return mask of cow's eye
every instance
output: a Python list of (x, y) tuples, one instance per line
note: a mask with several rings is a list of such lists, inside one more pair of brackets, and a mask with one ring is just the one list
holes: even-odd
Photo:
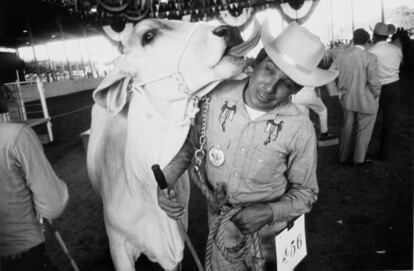
[(153, 30), (148, 30), (150, 31), (145, 32), (142, 37), (142, 44), (143, 46), (150, 43), (154, 38), (156, 34), (157, 33)]

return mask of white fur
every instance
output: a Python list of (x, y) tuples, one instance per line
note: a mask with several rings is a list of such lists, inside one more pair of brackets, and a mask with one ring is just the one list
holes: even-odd
[[(178, 85), (171, 79), (160, 80), (143, 87), (151, 106), (146, 103), (140, 92), (128, 93), (128, 83), (132, 80), (143, 82), (177, 71), (177, 63), (183, 42), (194, 24), (177, 21), (160, 21), (168, 27), (161, 27), (156, 20), (145, 20), (135, 26), (125, 44), (125, 54), (119, 61), (116, 68), (101, 84), (94, 93), (96, 104), (93, 109), (91, 131), (88, 148), (88, 170), (91, 181), (103, 200), (104, 218), (114, 264), (117, 270), (127, 271), (134, 270), (134, 262), (141, 253), (145, 253), (152, 261), (158, 262), (165, 270), (174, 270), (183, 257), (184, 244), (175, 221), (171, 219), (158, 207), (156, 193), (157, 185), (152, 175), (151, 166), (157, 163), (163, 168), (168, 164), (182, 146), (189, 129), (189, 123), (181, 125), (168, 125), (164, 122), (178, 123), (185, 120), (189, 101), (178, 90)], [(226, 45), (223, 39), (212, 34), (213, 26), (202, 25), (197, 27), (191, 36), (178, 67), (191, 94), (199, 93), (208, 84), (236, 75), (241, 69), (241, 60), (228, 57), (222, 58)], [(176, 189), (181, 201), (188, 203), (189, 191), (188, 177), (178, 182)], [(153, 28), (158, 33), (150, 44), (142, 45), (142, 35)], [(163, 122), (157, 115), (164, 117)]]

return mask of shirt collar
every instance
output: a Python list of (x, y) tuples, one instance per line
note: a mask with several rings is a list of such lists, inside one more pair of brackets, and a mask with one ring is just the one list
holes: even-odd
[(364, 52), (365, 50), (365, 48), (361, 45), (355, 45), (355, 47), (362, 49)]
[(377, 42), (373, 45), (376, 46), (380, 46), (385, 45), (390, 43), (385, 40), (382, 40)]
[(274, 109), (266, 114), (265, 116), (268, 116), (273, 119), (277, 117), (278, 116), (292, 116), (296, 115), (301, 114), (301, 111), (290, 101), (286, 103), (278, 106)]

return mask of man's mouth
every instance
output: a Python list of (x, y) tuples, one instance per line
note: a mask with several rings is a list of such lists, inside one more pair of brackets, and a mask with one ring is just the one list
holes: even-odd
[(264, 101), (268, 101), (272, 99), (272, 95), (269, 95), (260, 91), (259, 89), (257, 92), (260, 99)]

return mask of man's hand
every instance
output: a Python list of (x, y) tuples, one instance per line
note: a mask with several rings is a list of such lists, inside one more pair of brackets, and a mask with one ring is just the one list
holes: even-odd
[(240, 231), (243, 234), (250, 234), (255, 232), (261, 229), (265, 225), (271, 223), (273, 220), (273, 212), (271, 208), (266, 204), (253, 204), (253, 205), (246, 207), (236, 214), (230, 219)]
[(161, 190), (159, 186), (157, 186), (157, 190), (158, 202), (159, 207), (166, 212), (169, 217), (173, 219), (178, 220), (184, 215), (185, 211), (185, 205), (182, 203), (176, 201), (176, 194), (174, 190), (170, 189), (163, 191)]

